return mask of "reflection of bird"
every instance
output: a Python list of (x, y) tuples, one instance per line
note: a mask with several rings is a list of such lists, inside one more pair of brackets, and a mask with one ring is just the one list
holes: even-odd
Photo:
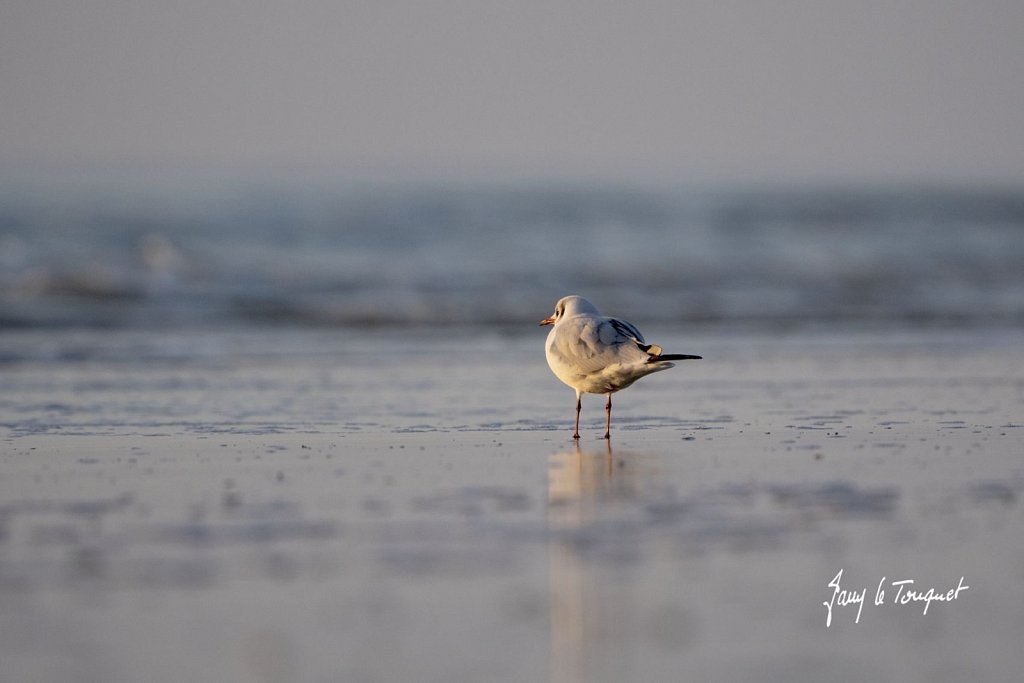
[(611, 394), (630, 385), (638, 379), (648, 374), (673, 367), (672, 360), (701, 359), (699, 355), (663, 354), (660, 346), (646, 343), (638, 329), (628, 322), (604, 316), (586, 299), (573, 295), (558, 300), (553, 315), (541, 321), (540, 325), (554, 325), (546, 340), (546, 358), (551, 369), (558, 379), (576, 390), (576, 424), (573, 438), (579, 439), (579, 423), (582, 393), (607, 394), (605, 439), (610, 437)]

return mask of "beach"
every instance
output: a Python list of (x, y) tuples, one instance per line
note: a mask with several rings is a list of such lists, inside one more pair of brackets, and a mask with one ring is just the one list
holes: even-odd
[[(5, 2), (0, 18), (0, 683), (735, 683), (1006, 683), (1024, 680), (1024, 91), (1024, 1), (854, 4), (471, 2), (159, 3)], [(661, 368), (613, 395), (607, 440), (605, 395), (577, 396), (570, 386), (609, 390)]]
[(292, 327), (171, 332), (142, 330), (12, 331), (0, 336), (0, 675), (3, 681), (442, 681), (797, 680), (1008, 681), (1020, 670), (1024, 470), (1024, 340), (1019, 329), (796, 329), (774, 332), (664, 326), (644, 331), (668, 350), (704, 355), (615, 395), (611, 442), (603, 441), (603, 397), (585, 395), (580, 443), (572, 441), (573, 395), (543, 363), (543, 329), (464, 326), (359, 330)]

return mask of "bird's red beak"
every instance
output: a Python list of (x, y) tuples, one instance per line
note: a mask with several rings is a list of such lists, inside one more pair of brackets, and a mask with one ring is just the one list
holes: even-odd
[(550, 325), (555, 323), (555, 321), (554, 317), (550, 317), (540, 321), (539, 325), (541, 326)]

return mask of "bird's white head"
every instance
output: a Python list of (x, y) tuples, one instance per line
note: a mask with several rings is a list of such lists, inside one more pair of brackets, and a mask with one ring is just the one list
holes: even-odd
[(588, 301), (582, 297), (577, 295), (572, 295), (561, 298), (557, 303), (554, 312), (550, 317), (539, 322), (541, 326), (553, 324), (564, 318), (571, 317), (576, 315), (585, 314), (599, 315), (599, 311)]

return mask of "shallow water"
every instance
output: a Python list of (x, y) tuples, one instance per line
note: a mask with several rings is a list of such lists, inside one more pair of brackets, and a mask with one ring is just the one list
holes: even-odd
[[(294, 330), (155, 334), (140, 331), (6, 334), (0, 345), (0, 679), (13, 681), (644, 680), (1012, 680), (1023, 661), (1017, 644), (1022, 600), (1024, 392), (1019, 331), (843, 335), (685, 335), (672, 327), (648, 333), (667, 349), (701, 353), (706, 359), (660, 373), (615, 396), (612, 442), (603, 441), (603, 398), (585, 397), (582, 442), (570, 440), (574, 396), (543, 366), (542, 337), (455, 328), (462, 343), (417, 329), (371, 333)], [(967, 588), (952, 602), (893, 604), (898, 580), (947, 592), (963, 577)], [(864, 608), (836, 605), (826, 627), (831, 582), (842, 569), (842, 587), (867, 591)], [(887, 598), (873, 604), (880, 582)]]
[(1024, 193), (945, 188), (714, 190), (522, 185), (483, 187), (258, 183), (163, 183), (153, 188), (138, 181), (90, 181), (21, 183), (0, 178), (0, 328), (94, 327), (140, 329), (295, 323), (340, 326), (446, 323), (511, 326), (538, 319), (565, 293), (582, 292), (608, 313), (651, 323), (740, 321), (755, 326), (817, 320), (887, 323), (914, 321), (978, 325), (1024, 324)]

